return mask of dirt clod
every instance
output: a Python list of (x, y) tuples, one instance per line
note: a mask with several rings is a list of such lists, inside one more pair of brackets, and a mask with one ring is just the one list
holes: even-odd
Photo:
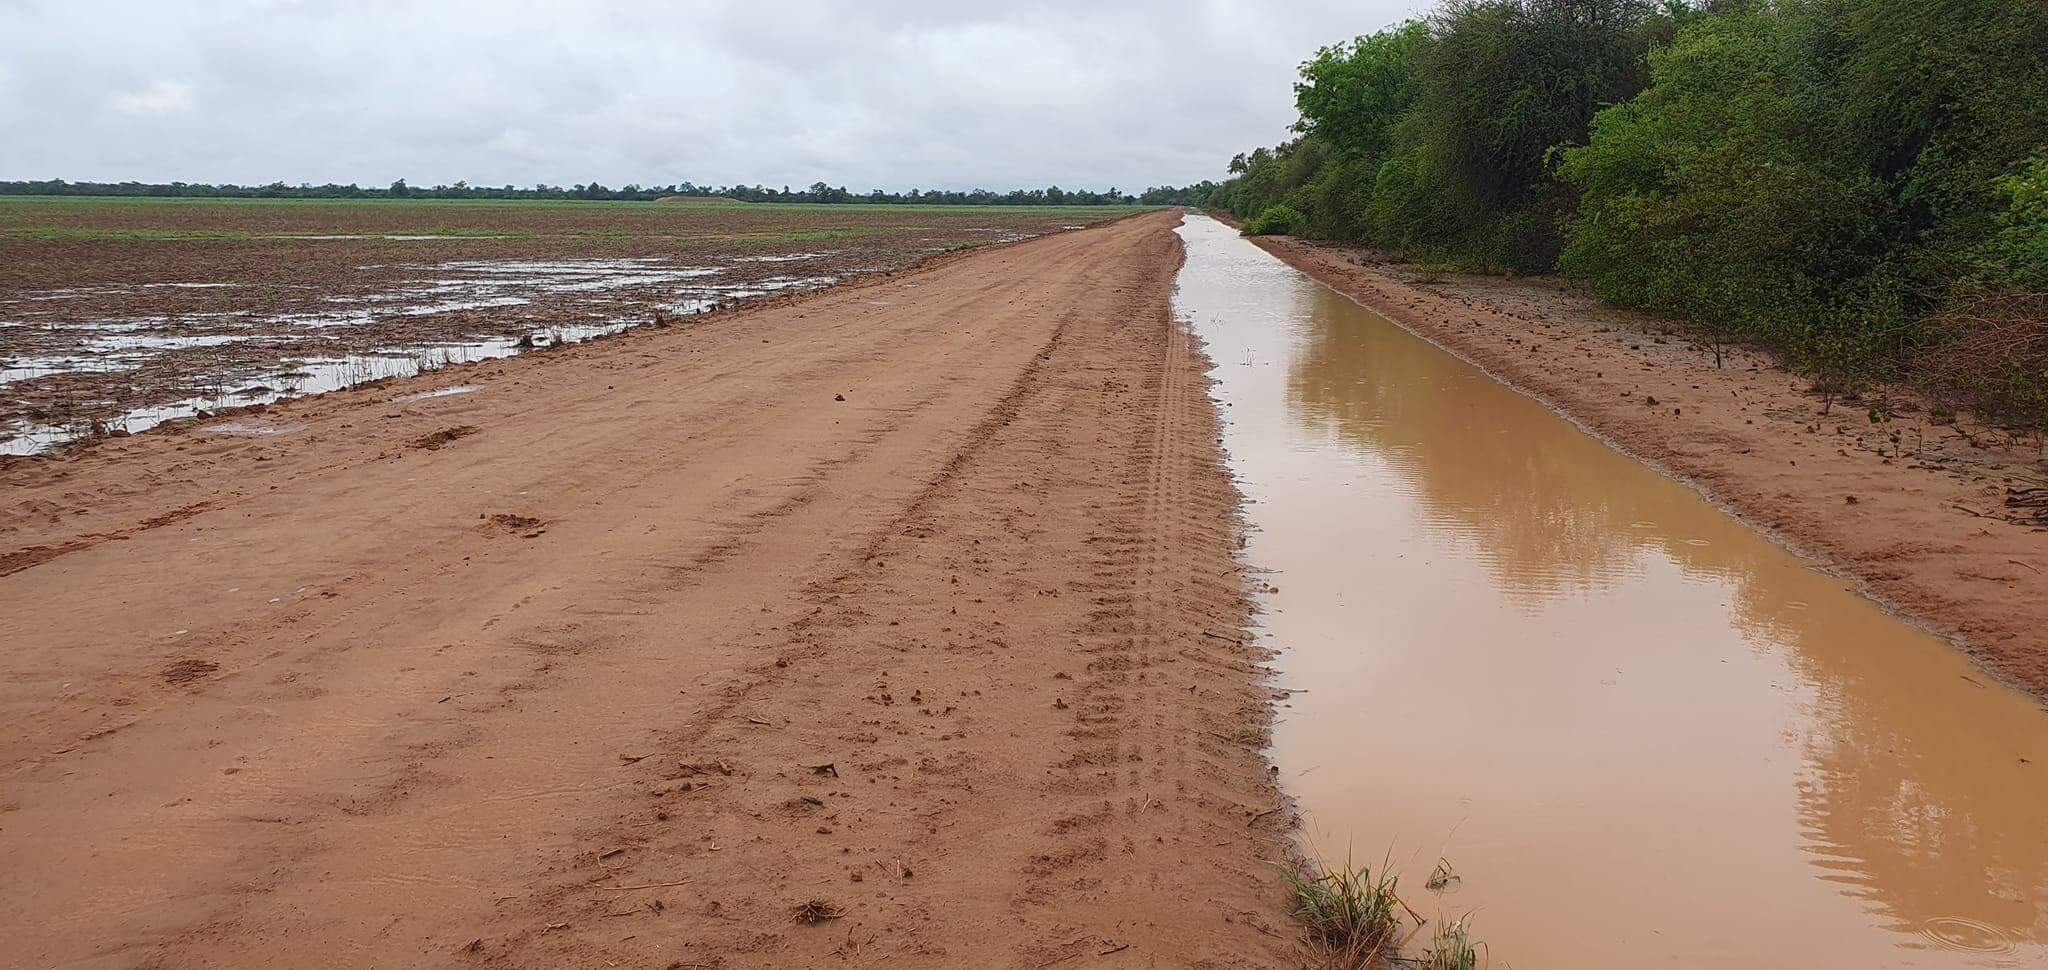
[(480, 429), (469, 425), (460, 425), (439, 430), (415, 439), (411, 444), (414, 449), (437, 450), (459, 439), (479, 433)]
[(519, 532), (524, 532), (538, 528), (543, 525), (544, 521), (536, 517), (507, 513), (498, 513), (492, 515), (489, 520), (490, 524), (508, 531)]
[(199, 659), (184, 659), (171, 664), (163, 670), (161, 676), (164, 681), (171, 684), (185, 684), (202, 678), (218, 670), (220, 665), (211, 661)]

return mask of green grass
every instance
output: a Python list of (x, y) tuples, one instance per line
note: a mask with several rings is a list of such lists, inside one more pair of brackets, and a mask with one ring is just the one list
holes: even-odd
[(1469, 916), (1453, 921), (1439, 921), (1433, 930), (1431, 945), (1424, 958), (1423, 967), (1427, 970), (1477, 970), (1479, 961), (1477, 950), (1470, 937)]
[(1362, 968), (1391, 953), (1405, 907), (1397, 893), (1398, 879), (1385, 864), (1376, 878), (1367, 867), (1352, 868), (1348, 859), (1345, 867), (1333, 870), (1319, 860), (1294, 862), (1279, 866), (1295, 897), (1295, 915), (1304, 925), (1315, 942), (1327, 948), (1334, 966)]

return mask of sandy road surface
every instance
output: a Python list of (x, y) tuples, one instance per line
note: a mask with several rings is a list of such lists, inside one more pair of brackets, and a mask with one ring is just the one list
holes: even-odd
[[(1257, 749), (1269, 707), (1237, 636), (1246, 608), (1233, 559), (1233, 507), (1195, 354), (1167, 317), (1179, 245), (1163, 212), (993, 251), (773, 308), (294, 403), (235, 421), (277, 435), (151, 434), (0, 471), (0, 963), (9, 966), (929, 966), (1264, 965), (1290, 958), (1271, 870), (1276, 800)], [(814, 899), (832, 919), (805, 926), (791, 914)], [(478, 391), (402, 402), (392, 398), (459, 384)]]
[(1881, 603), (1953, 642), (2012, 685), (2048, 699), (2048, 517), (2023, 504), (2048, 484), (2048, 461), (2034, 442), (2009, 443), (1995, 430), (1929, 421), (1929, 408), (1907, 397), (1894, 402), (1903, 410), (1889, 423), (1873, 423), (1864, 404), (1842, 404), (1825, 411), (1809, 382), (1789, 374), (1760, 353), (1737, 350), (1718, 368), (1707, 351), (1655, 333), (1655, 322), (1543, 283), (1473, 277), (1418, 287), (1400, 268), (1370, 253), (1263, 236), (1256, 241), (1293, 265), (1532, 395), (1626, 450), (1675, 474), (1724, 506), (1822, 564), (1854, 580)]

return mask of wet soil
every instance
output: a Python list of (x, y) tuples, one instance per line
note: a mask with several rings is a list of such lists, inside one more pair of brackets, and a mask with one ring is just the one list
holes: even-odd
[(87, 434), (137, 431), (170, 420), (611, 334), (633, 326), (668, 323), (743, 301), (810, 290), (853, 276), (898, 270), (937, 252), (1026, 238), (1108, 216), (1104, 212), (976, 209), (959, 213), (899, 208), (626, 205), (598, 206), (357, 202), (336, 204), (76, 199), (0, 201), (0, 452), (27, 453)]
[(2048, 526), (2029, 502), (2048, 481), (2039, 441), (1975, 425), (1966, 416), (1951, 423), (1905, 390), (1892, 390), (1884, 399), (1829, 403), (1762, 353), (1733, 349), (1718, 368), (1709, 349), (1694, 345), (1655, 320), (1610, 309), (1549, 281), (1454, 276), (1427, 283), (1405, 267), (1369, 252), (1266, 236), (1257, 243), (1301, 270), (1542, 401), (1619, 447), (1677, 476), (1746, 521), (1857, 584), (1860, 591), (1965, 650), (1996, 678), (2048, 699)]
[(167, 429), (0, 467), (0, 719), (0, 964), (12, 966), (809, 966), (1292, 966), (1298, 959), (1271, 860), (1287, 843), (1261, 750), (1270, 710), (1246, 623), (1231, 489), (1197, 355), (1167, 310), (1180, 250), (1171, 214), (1150, 214), (673, 327), (283, 403), (236, 421), (263, 434)]

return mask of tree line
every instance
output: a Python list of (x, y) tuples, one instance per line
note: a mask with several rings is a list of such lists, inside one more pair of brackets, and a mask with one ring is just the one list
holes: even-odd
[(1682, 320), (1716, 348), (1735, 340), (1773, 347), (1828, 394), (1851, 393), (1881, 380), (1906, 379), (1992, 416), (2048, 429), (2048, 2), (2010, 0), (1448, 0), (1427, 17), (1320, 50), (1300, 68), (1293, 140), (1235, 157), (1226, 180), (1202, 201), (1245, 218), (1247, 231), (1291, 233), (1378, 246), (1410, 258), (1496, 272), (1561, 272), (1609, 302)]
[(288, 184), (281, 182), (251, 186), (201, 183), (77, 182), (54, 179), (38, 181), (0, 181), (0, 195), (218, 198), (335, 199), (462, 199), (647, 201), (674, 198), (731, 199), (744, 202), (769, 203), (1085, 206), (1116, 205), (1193, 205), (1208, 198), (1213, 182), (1185, 188), (1153, 187), (1132, 195), (1113, 187), (1103, 191), (1048, 188), (997, 192), (984, 189), (883, 191), (878, 188), (862, 194), (819, 182), (803, 189), (775, 188), (758, 185), (701, 186), (686, 182), (662, 186), (627, 185), (614, 189), (595, 182), (567, 186), (473, 186), (466, 182), (415, 188), (402, 179), (383, 187), (365, 187), (354, 184)]

